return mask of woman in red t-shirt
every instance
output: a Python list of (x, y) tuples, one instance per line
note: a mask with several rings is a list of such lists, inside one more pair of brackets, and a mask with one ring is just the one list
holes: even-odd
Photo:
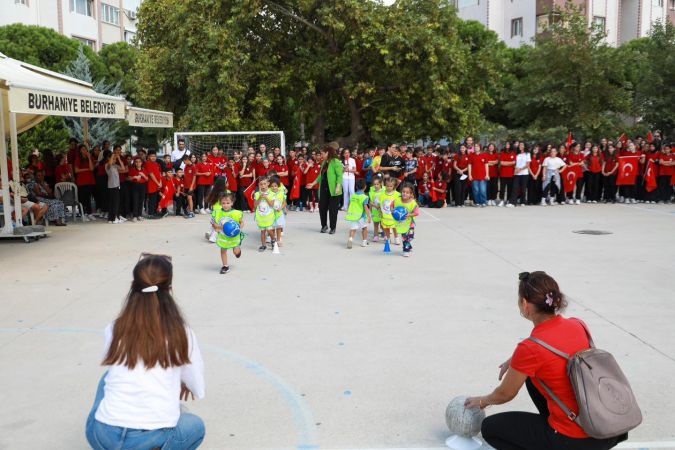
[(464, 207), (464, 203), (466, 199), (469, 158), (467, 152), (466, 146), (462, 144), (460, 147), (460, 152), (454, 155), (453, 168), (455, 173), (454, 182), (454, 190), (453, 195), (456, 207)]
[(540, 147), (539, 145), (535, 145), (531, 154), (531, 160), (529, 166), (529, 172), (530, 176), (527, 193), (527, 200), (529, 205), (535, 205), (540, 203), (542, 199), (542, 184), (543, 177), (541, 164), (543, 160)]
[(607, 202), (616, 203), (616, 198), (617, 186), (616, 184), (618, 168), (619, 166), (615, 148), (614, 146), (609, 145), (606, 153), (603, 158), (602, 169), (603, 181), (604, 201)]
[(241, 168), (238, 174), (238, 207), (243, 211), (248, 211), (250, 210), (248, 201), (245, 194), (245, 190), (255, 181), (255, 174), (254, 162), (247, 156), (242, 156), (241, 161)]
[[(503, 382), (491, 393), (484, 396), (468, 398), (465, 404), (467, 408), (485, 408), (491, 405), (500, 405), (511, 401), (525, 384), (532, 400), (539, 413), (513, 412), (500, 413), (488, 417), (483, 421), (481, 429), (483, 439), (497, 450), (529, 449), (603, 450), (612, 448), (618, 443), (627, 439), (627, 435), (606, 439), (591, 439), (579, 425), (570, 419), (542, 387), (541, 382), (545, 383), (562, 402), (575, 412), (579, 410), (572, 386), (567, 373), (567, 361), (531, 340), (525, 339), (518, 344), (512, 357), (500, 366), (499, 378)], [(530, 335), (570, 355), (591, 347), (585, 324), (578, 319), (561, 317), (560, 312), (566, 307), (567, 303), (555, 280), (544, 272), (520, 273), (518, 304), (521, 315), (535, 325)]]
[(66, 153), (58, 156), (58, 164), (54, 170), (55, 174), (55, 179), (56, 183), (65, 182), (73, 182), (74, 180), (72, 168), (68, 163)]
[(498, 169), (498, 154), (496, 150), (496, 146), (494, 143), (490, 143), (487, 147), (485, 155), (488, 160), (488, 174), (490, 178), (488, 182), (488, 206), (496, 206), (496, 201), (499, 188)]
[(145, 201), (149, 176), (140, 157), (136, 157), (133, 162), (133, 166), (129, 168), (128, 177), (132, 184), (131, 187), (131, 205), (133, 220), (137, 222), (143, 220), (143, 205)]
[(215, 171), (213, 165), (209, 162), (206, 154), (202, 154), (199, 162), (196, 166), (197, 190), (197, 197), (196, 212), (203, 214), (207, 213), (206, 209), (210, 206), (205, 204), (206, 195), (208, 194), (209, 189), (213, 184), (215, 176), (214, 177)]
[(600, 200), (602, 169), (602, 156), (597, 145), (594, 145), (591, 149), (591, 153), (586, 158), (587, 175), (586, 198), (587, 202), (596, 203)]
[(659, 156), (658, 186), (659, 188), (659, 202), (669, 203), (672, 196), (672, 181), (675, 180), (675, 156), (672, 152), (672, 149), (670, 145), (664, 144)]
[(95, 220), (96, 218), (92, 213), (92, 206), (91, 202), (95, 187), (94, 162), (85, 143), (78, 146), (78, 152), (75, 158), (74, 167), (76, 182), (78, 189), (78, 200), (83, 206), (86, 219)]
[(311, 212), (315, 212), (318, 208), (318, 190), (319, 188), (318, 183), (315, 183), (320, 173), (320, 164), (316, 164), (314, 157), (310, 156), (307, 160), (307, 164), (303, 171), (305, 178), (305, 186), (307, 193), (307, 198), (306, 203)]

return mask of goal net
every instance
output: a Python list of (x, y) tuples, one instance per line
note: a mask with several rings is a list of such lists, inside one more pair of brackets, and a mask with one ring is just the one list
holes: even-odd
[(286, 156), (285, 147), (285, 139), (283, 131), (248, 131), (244, 132), (180, 132), (174, 133), (174, 150), (178, 145), (178, 139), (184, 139), (187, 148), (193, 153), (197, 155), (210, 152), (215, 145), (220, 149), (230, 158), (235, 151), (243, 151), (245, 154), (250, 147), (258, 152), (263, 144), (266, 148), (266, 152), (271, 152), (277, 147), (281, 149), (282, 155)]

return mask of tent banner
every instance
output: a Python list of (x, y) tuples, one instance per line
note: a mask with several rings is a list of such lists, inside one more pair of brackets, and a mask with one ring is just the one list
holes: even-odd
[(135, 127), (164, 128), (173, 128), (173, 114), (168, 112), (159, 111), (130, 107), (127, 114), (127, 120), (130, 126)]
[(118, 119), (124, 119), (126, 103), (124, 99), (118, 99), (113, 97), (80, 95), (73, 93), (67, 93), (12, 86), (9, 90), (9, 108), (11, 112), (23, 114), (45, 115)]

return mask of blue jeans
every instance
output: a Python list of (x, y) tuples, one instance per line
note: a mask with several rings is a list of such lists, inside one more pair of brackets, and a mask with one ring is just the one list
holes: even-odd
[(475, 204), (483, 205), (487, 203), (487, 180), (473, 180), (471, 186)]
[(163, 450), (192, 450), (198, 448), (205, 436), (205, 427), (203, 421), (198, 416), (187, 413), (181, 413), (178, 423), (174, 428), (165, 428), (153, 430), (146, 430), (117, 427), (101, 423), (95, 419), (95, 414), (104, 395), (105, 373), (99, 383), (94, 403), (86, 424), (86, 436), (89, 443), (94, 450), (124, 450), (128, 449), (141, 450), (148, 450), (156, 448)]
[(418, 204), (421, 206), (427, 206), (430, 202), (430, 195), (427, 193), (423, 194), (420, 194), (418, 197)]

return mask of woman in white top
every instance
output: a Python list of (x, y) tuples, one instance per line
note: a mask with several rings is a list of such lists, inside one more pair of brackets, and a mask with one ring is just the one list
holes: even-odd
[(349, 207), (350, 199), (351, 195), (355, 193), (355, 181), (356, 163), (354, 159), (350, 157), (350, 149), (344, 149), (342, 159), (344, 168), (343, 171), (343, 205), (342, 210), (346, 211)]
[(549, 205), (553, 205), (556, 196), (561, 187), (560, 172), (564, 170), (566, 166), (565, 162), (557, 156), (558, 152), (554, 147), (550, 151), (549, 156), (544, 159), (542, 166), (544, 171), (543, 186), (543, 196), (541, 201), (541, 205), (545, 205), (547, 200)]
[(203, 398), (205, 394), (203, 362), (195, 335), (185, 322), (172, 296), (172, 265), (170, 256), (143, 254), (133, 270), (133, 280), (124, 306), (117, 320), (105, 329), (105, 354), (102, 364), (110, 367), (99, 383), (95, 401), (86, 424), (86, 436), (89, 443), (95, 450), (124, 449), (148, 449), (181, 450), (196, 449), (204, 439), (205, 429), (203, 421), (195, 415), (181, 412), (180, 400)]

